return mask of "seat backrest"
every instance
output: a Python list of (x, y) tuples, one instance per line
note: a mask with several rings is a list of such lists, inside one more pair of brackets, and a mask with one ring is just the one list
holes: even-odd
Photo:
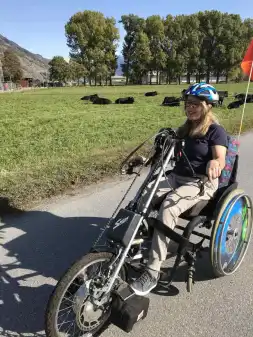
[(224, 186), (229, 186), (230, 184), (235, 182), (236, 180), (238, 165), (238, 161), (239, 157), (238, 154), (239, 146), (239, 142), (235, 136), (228, 135), (228, 147), (225, 162), (225, 166), (221, 173), (220, 177), (219, 178), (219, 188), (226, 187)]

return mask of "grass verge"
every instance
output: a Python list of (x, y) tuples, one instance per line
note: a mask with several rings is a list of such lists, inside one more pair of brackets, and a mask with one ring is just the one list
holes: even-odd
[[(0, 192), (2, 197), (8, 197), (13, 207), (24, 208), (45, 198), (63, 193), (68, 189), (82, 186), (99, 181), (102, 177), (113, 176), (118, 170), (120, 162), (131, 150), (143, 140), (165, 126), (177, 127), (185, 118), (182, 107), (169, 108), (161, 106), (164, 96), (179, 96), (181, 91), (186, 85), (178, 86), (148, 86), (73, 88), (61, 88), (47, 89), (18, 93), (4, 94), (0, 96), (0, 124), (1, 140), (0, 163)], [(242, 107), (235, 110), (227, 110), (226, 105), (233, 100), (232, 95), (236, 92), (245, 92), (246, 84), (239, 84), (217, 85), (218, 90), (228, 90), (230, 97), (224, 101), (224, 107), (214, 109), (221, 122), (230, 133), (236, 134), (239, 129)], [(114, 105), (100, 106), (80, 101), (81, 96), (95, 92), (102, 97), (107, 97), (113, 101), (119, 97), (134, 96), (136, 102), (132, 105)], [(253, 123), (252, 104), (247, 104), (242, 131), (251, 130)], [(145, 97), (144, 92), (157, 89), (159, 95), (154, 97)]]

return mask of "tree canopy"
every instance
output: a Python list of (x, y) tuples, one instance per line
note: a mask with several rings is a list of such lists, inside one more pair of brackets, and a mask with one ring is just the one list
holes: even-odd
[[(144, 18), (134, 14), (122, 15), (119, 23), (123, 26), (125, 33), (122, 50), (124, 61), (121, 67), (127, 83), (139, 84), (143, 83), (143, 79), (149, 77), (151, 84), (152, 76), (156, 75), (156, 83), (164, 83), (181, 82), (181, 77), (186, 75), (188, 84), (192, 76), (196, 76), (197, 81), (204, 79), (209, 82), (211, 76), (215, 76), (218, 83), (222, 75), (227, 79), (242, 79), (243, 75), (240, 70), (240, 63), (253, 36), (253, 20), (248, 18), (244, 20), (237, 14), (223, 13), (217, 10), (201, 11), (188, 15), (183, 14), (174, 16), (169, 14), (164, 17), (154, 15)], [(119, 32), (114, 18), (106, 17), (100, 12), (88, 10), (74, 14), (65, 25), (67, 44), (70, 49), (70, 63), (66, 66), (65, 61), (56, 57), (50, 63), (51, 68), (50, 72), (55, 78), (63, 80), (67, 71), (69, 79), (84, 78), (84, 83), (88, 78), (90, 83), (107, 82), (115, 72), (117, 68), (117, 57), (116, 52), (119, 41)]]
[(2, 63), (2, 67), (3, 75), (4, 79), (11, 81), (15, 83), (22, 79), (23, 74), (19, 58), (18, 57), (11, 49), (6, 49), (3, 54)]

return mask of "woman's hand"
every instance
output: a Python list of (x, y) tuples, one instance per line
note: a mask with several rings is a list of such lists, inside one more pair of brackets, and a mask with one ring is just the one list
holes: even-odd
[(218, 160), (213, 160), (209, 161), (209, 162), (207, 166), (207, 174), (209, 178), (209, 180), (213, 180), (217, 178), (221, 175), (221, 170), (220, 165)]

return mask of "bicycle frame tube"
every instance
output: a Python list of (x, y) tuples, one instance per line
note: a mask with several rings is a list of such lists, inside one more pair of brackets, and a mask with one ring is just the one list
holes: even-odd
[(170, 160), (173, 154), (174, 149), (175, 147), (175, 143), (173, 142), (171, 146), (165, 161), (164, 162), (163, 166), (161, 166), (160, 171), (157, 178), (154, 186), (146, 203), (144, 207), (143, 213), (136, 227), (129, 243), (125, 249), (115, 270), (112, 276), (108, 286), (105, 292), (106, 294), (110, 292), (113, 285), (124, 262), (127, 255), (137, 233), (142, 222), (153, 197), (155, 193), (159, 183), (164, 171)]
[[(137, 200), (138, 200), (150, 179), (159, 166), (158, 163), (149, 171), (149, 172), (143, 183), (141, 185), (132, 201), (129, 204), (130, 206), (135, 204)], [(175, 142), (176, 141), (172, 140), (172, 146), (170, 143), (169, 149), (171, 149), (171, 147), (175, 148)], [(173, 154), (171, 154), (170, 159), (172, 155)]]

